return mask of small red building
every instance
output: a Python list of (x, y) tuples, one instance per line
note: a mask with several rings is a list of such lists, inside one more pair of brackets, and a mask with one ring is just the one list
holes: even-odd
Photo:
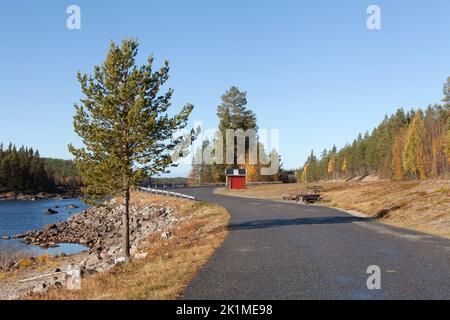
[(226, 177), (227, 181), (226, 182), (229, 189), (239, 190), (241, 189), (245, 189), (246, 187), (246, 169), (226, 169)]

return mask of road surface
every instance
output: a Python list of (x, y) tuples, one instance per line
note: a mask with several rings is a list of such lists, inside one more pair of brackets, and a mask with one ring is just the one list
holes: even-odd
[[(184, 291), (181, 299), (369, 299), (450, 299), (450, 240), (385, 225), (353, 216), (335, 209), (255, 199), (240, 198), (214, 194), (212, 188), (190, 188), (176, 191), (195, 196), (202, 200), (219, 204), (227, 209), (231, 216), (228, 237)], [(381, 289), (368, 290), (367, 279), (372, 275), (367, 273), (368, 266), (379, 266), (381, 273)]]

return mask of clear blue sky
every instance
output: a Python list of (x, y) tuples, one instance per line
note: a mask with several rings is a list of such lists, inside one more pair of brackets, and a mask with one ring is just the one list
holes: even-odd
[[(202, 120), (206, 128), (216, 127), (216, 108), (224, 91), (234, 84), (248, 93), (249, 107), (257, 113), (259, 128), (280, 129), (280, 149), (286, 168), (299, 168), (312, 148), (318, 151), (335, 144), (339, 147), (350, 141), (361, 131), (370, 130), (398, 107), (424, 107), (441, 99), (443, 82), (450, 73), (450, 0), (382, 0), (238, 1), (80, 1), (16, 1), (1, 2), (0, 9), (0, 91), (0, 142), (37, 147), (43, 156), (69, 158), (67, 143), (80, 144), (72, 128), (73, 103), (82, 96), (75, 76), (77, 71), (90, 72), (93, 66), (102, 62), (111, 40), (119, 41), (126, 37), (135, 37), (141, 42), (139, 62), (144, 62), (148, 54), (154, 53), (158, 65), (165, 57), (172, 62), (170, 86), (176, 89), (172, 107), (179, 108), (188, 101), (196, 106), (191, 120)], [(369, 31), (366, 27), (366, 9), (371, 4), (380, 5), (382, 12), (382, 31)], [(71, 3), (81, 6), (82, 30), (66, 29), (66, 9)], [(187, 173), (188, 167), (174, 169), (174, 175)]]

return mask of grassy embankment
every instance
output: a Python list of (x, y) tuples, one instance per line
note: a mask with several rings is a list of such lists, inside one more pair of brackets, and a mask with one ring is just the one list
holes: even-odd
[[(325, 188), (325, 201), (317, 205), (339, 208), (350, 212), (355, 211), (369, 216), (373, 216), (383, 210), (389, 210), (380, 221), (386, 223), (415, 230), (440, 236), (450, 238), (450, 180), (441, 180), (409, 181), (388, 181), (384, 180), (355, 182), (327, 182), (323, 184)], [(255, 198), (280, 200), (283, 194), (289, 194), (305, 192), (306, 188), (305, 184), (286, 184), (282, 185), (268, 185), (252, 186), (245, 190), (240, 191), (232, 190), (217, 190), (218, 193), (229, 195)]]
[(178, 297), (186, 286), (226, 237), (229, 214), (224, 208), (211, 204), (163, 197), (141, 193), (134, 193), (132, 199), (142, 205), (149, 202), (161, 201), (176, 207), (177, 216), (188, 218), (170, 230), (172, 238), (168, 240), (161, 238), (160, 234), (153, 234), (148, 241), (152, 244), (148, 252), (147, 258), (132, 261), (126, 264), (114, 268), (106, 273), (99, 273), (82, 279), (82, 289), (77, 291), (70, 291), (66, 289), (52, 289), (44, 294), (31, 296), (35, 299), (162, 299), (174, 299)]

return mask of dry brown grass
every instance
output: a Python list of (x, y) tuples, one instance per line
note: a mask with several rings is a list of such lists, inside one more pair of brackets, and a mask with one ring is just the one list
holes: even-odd
[[(10, 263), (13, 262), (19, 261), (19, 265), (23, 268), (30, 266), (32, 263), (31, 258), (33, 253), (29, 252), (20, 250), (15, 246), (10, 246), (3, 250), (0, 254), (0, 269), (3, 268), (7, 268)], [(5, 278), (7, 273), (3, 272), (2, 271), (3, 277), (4, 278)]]
[(41, 255), (37, 257), (36, 256), (36, 261), (39, 263), (44, 263), (44, 264), (49, 262), (54, 259), (53, 258), (51, 255), (47, 254), (43, 254)]
[(4, 266), (8, 264), (12, 261), (16, 261), (18, 264), (18, 268), (6, 272), (4, 271), (0, 271), (0, 282), (5, 281), (11, 282), (23, 278), (27, 278), (31, 274), (38, 272), (47, 272), (52, 269), (55, 269), (61, 267), (61, 263), (65, 260), (61, 258), (56, 258), (48, 254), (44, 254), (36, 257), (35, 258), (31, 252), (21, 251), (17, 251), (9, 252), (7, 251), (0, 254), (3, 265)]
[(248, 186), (247, 189), (241, 190), (232, 190), (220, 188), (215, 190), (216, 193), (233, 196), (237, 196), (251, 198), (270, 199), (277, 200), (281, 199), (281, 195), (284, 193), (298, 193), (306, 191), (306, 186), (303, 184), (268, 184), (266, 185), (256, 185)]
[(43, 254), (41, 255), (36, 257), (34, 262), (32, 266), (36, 270), (40, 271), (44, 271), (49, 269), (53, 269), (61, 267), (62, 262), (66, 260), (65, 258), (59, 258), (49, 254)]
[[(390, 224), (450, 238), (450, 180), (441, 180), (409, 181), (390, 181), (382, 180), (358, 182), (329, 182), (324, 184), (326, 202), (319, 204), (342, 209), (359, 212), (372, 216), (380, 210), (400, 206), (400, 209), (392, 211), (385, 216), (381, 221)], [(270, 185), (252, 186), (245, 190), (240, 191), (234, 190), (217, 190), (218, 193), (237, 196), (268, 199), (281, 199), (282, 193), (297, 193), (304, 192), (307, 187), (303, 184), (288, 184), (284, 185)]]
[(34, 263), (31, 252), (23, 251), (15, 246), (8, 246), (5, 251), (0, 252), (0, 268), (6, 269), (12, 262), (18, 262), (20, 270), (18, 269), (6, 272), (4, 271), (0, 271), (0, 281), (10, 281), (17, 278), (21, 271), (31, 267)]
[(19, 263), (20, 268), (26, 268), (30, 267), (33, 263), (33, 261), (31, 259), (27, 258), (23, 258), (21, 259), (20, 259), (18, 263)]
[(176, 299), (182, 291), (225, 238), (229, 216), (225, 209), (211, 204), (189, 202), (185, 200), (168, 198), (139, 193), (133, 195), (133, 201), (142, 205), (149, 202), (157, 202), (170, 204), (177, 207), (177, 215), (191, 217), (170, 230), (174, 237), (169, 240), (162, 239), (158, 233), (148, 239), (153, 244), (149, 250), (147, 259), (135, 260), (121, 266), (117, 266), (107, 273), (101, 273), (82, 279), (82, 289), (77, 291), (70, 291), (66, 289), (53, 289), (42, 295), (29, 296), (33, 299), (62, 300), (71, 299), (94, 300), (103, 299)]

